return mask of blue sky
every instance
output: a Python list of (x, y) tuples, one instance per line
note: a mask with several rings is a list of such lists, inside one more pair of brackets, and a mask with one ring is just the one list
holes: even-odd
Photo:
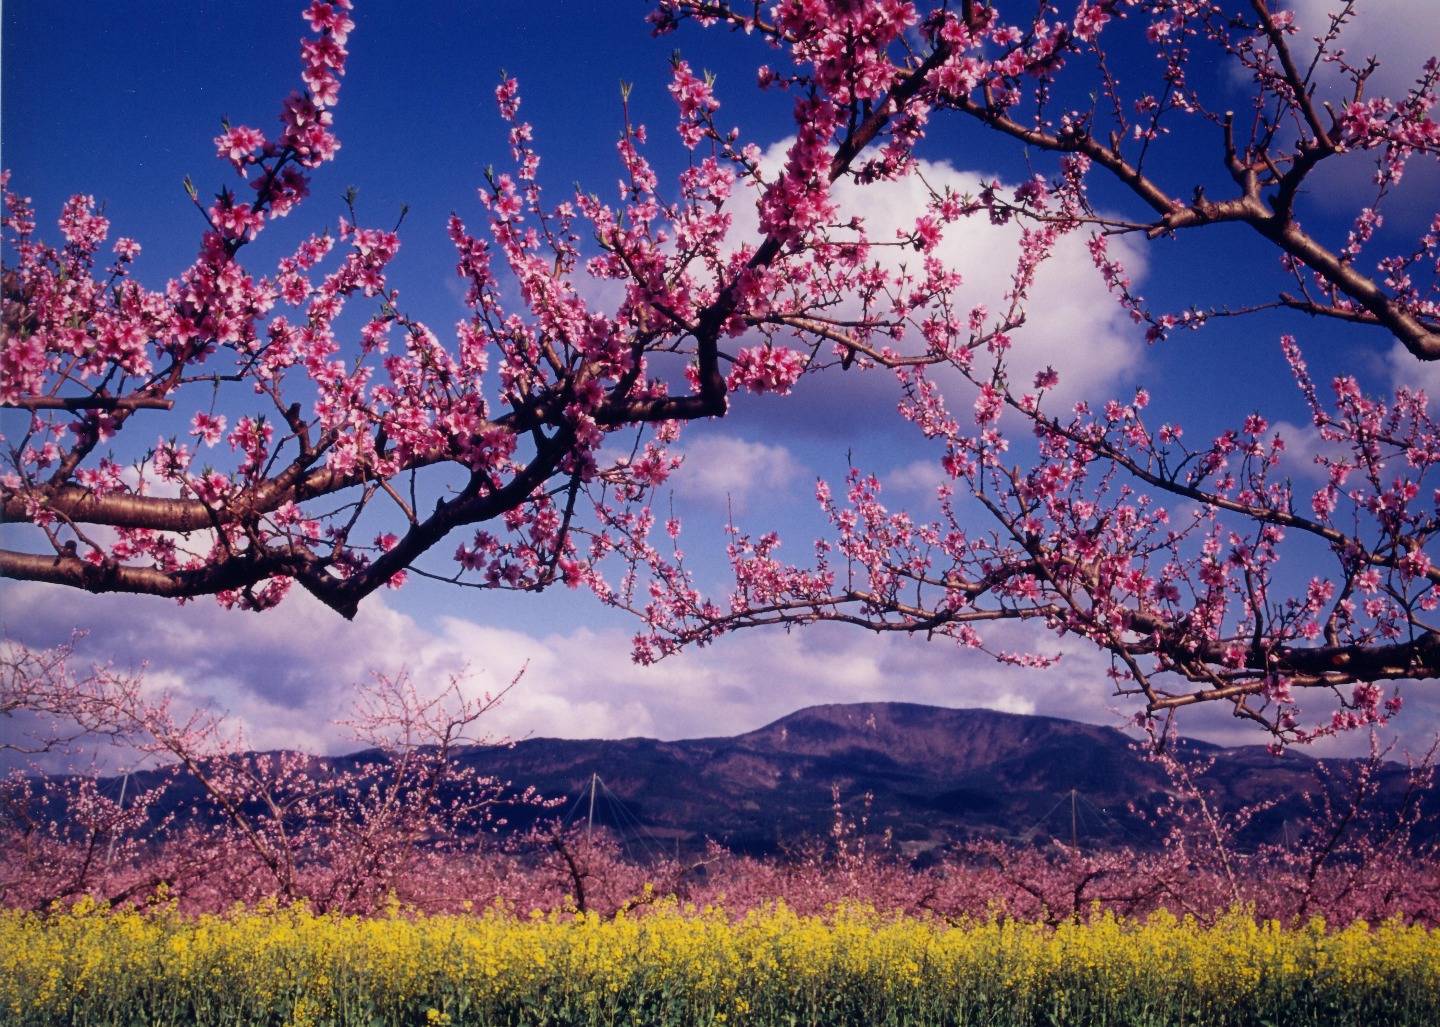
[[(809, 703), (893, 699), (1051, 714), (1114, 723), (1099, 655), (1007, 624), (993, 630), (998, 648), (1067, 652), (1057, 670), (1020, 672), (944, 645), (842, 629), (747, 633), (644, 669), (627, 661), (634, 622), (572, 592), (492, 595), (416, 581), (400, 591), (372, 597), (350, 624), (298, 593), (269, 615), (226, 613), (208, 599), (185, 605), (0, 582), (4, 631), (34, 645), (54, 644), (81, 627), (91, 657), (145, 669), (151, 683), (242, 717), (255, 745), (332, 748), (343, 743), (329, 723), (353, 683), (375, 669), (435, 679), (467, 665), (477, 687), (498, 687), (526, 666), (525, 678), (493, 720), (497, 734), (682, 737), (745, 731)], [(502, 71), (519, 79), (552, 200), (564, 198), (575, 181), (608, 199), (615, 194), (621, 81), (633, 82), (632, 117), (650, 126), (649, 155), (670, 178), (684, 165), (666, 85), (671, 50), (718, 74), (719, 119), (765, 149), (778, 146), (791, 130), (786, 99), (754, 89), (754, 67), (777, 56), (747, 37), (692, 28), (659, 40), (649, 36), (641, 0), (475, 4), (360, 2), (336, 122), (341, 155), (317, 174), (302, 210), (270, 230), (247, 258), (258, 269), (343, 212), (340, 193), (355, 184), (364, 221), (388, 227), (404, 203), (410, 207), (392, 277), (405, 309), (441, 334), (466, 315), (444, 219), (454, 209), (476, 230), (484, 223), (475, 192), (487, 164), (504, 169), (509, 154), (492, 95)], [(268, 129), (298, 75), (301, 2), (13, 2), (3, 8), (3, 161), (16, 190), (33, 198), (43, 227), (76, 191), (106, 200), (113, 236), (132, 235), (145, 247), (136, 274), (156, 288), (192, 260), (202, 225), (180, 184), (188, 173), (204, 195), (232, 181), (213, 149), (221, 118)], [(1158, 407), (1200, 435), (1263, 408), (1273, 421), (1305, 422), (1275, 339), (1296, 329), (1318, 374), (1344, 366), (1378, 390), (1411, 380), (1440, 395), (1439, 375), (1393, 358), (1390, 341), (1262, 315), (1146, 348), (1075, 252), (1050, 267), (1023, 343), (1035, 364), (1062, 367), (1066, 386), (1099, 401), (1147, 385)], [(727, 508), (749, 529), (785, 528), (793, 552), (803, 552), (816, 527), (811, 495), (817, 475), (838, 482), (848, 459), (885, 475), (894, 501), (926, 509), (936, 459), (894, 415), (894, 384), (877, 376), (809, 381), (790, 400), (740, 399), (726, 420), (689, 430), (674, 499), (687, 521), (686, 552), (718, 551)], [(1274, 256), (1234, 229), (1131, 250), (1127, 259), (1147, 296), (1174, 307), (1274, 295)], [(937, 119), (926, 147), (927, 175), (969, 186), (985, 177), (1018, 182), (1024, 156), (957, 123)], [(1370, 0), (1360, 43), (1383, 40), (1404, 80), (1437, 45), (1425, 4)], [(998, 295), (1001, 240), (977, 227), (950, 247), (973, 289)], [(1440, 182), (1432, 169), (1413, 175), (1391, 218), (1421, 217)], [(1412, 691), (1406, 738), (1418, 740), (1440, 728), (1440, 704)], [(913, 210), (913, 198), (894, 192), (863, 200), (873, 225)], [(1191, 718), (1192, 728), (1221, 740), (1261, 740), (1214, 715)], [(1341, 233), (1343, 204), (1317, 194), (1308, 217)], [(1362, 194), (1364, 171), (1333, 183), (1339, 201)], [(1165, 158), (1181, 168), (1198, 152), (1177, 143)], [(709, 562), (712, 585), (723, 591), (720, 562)], [(433, 558), (441, 571), (453, 543)]]

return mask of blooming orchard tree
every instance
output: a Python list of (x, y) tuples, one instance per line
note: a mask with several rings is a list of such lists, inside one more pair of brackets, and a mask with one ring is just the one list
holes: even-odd
[(460, 759), (464, 748), (490, 741), (475, 725), (505, 694), (468, 697), (457, 677), (436, 694), (422, 695), (405, 674), (359, 685), (351, 718), (342, 722), (362, 750), (331, 761), (294, 751), (252, 752), (241, 730), (208, 710), (178, 715), (173, 696), (146, 687), (142, 676), (102, 667), (77, 668), (72, 643), (39, 652), (8, 644), (0, 647), (0, 715), (20, 711), (33, 715), (28, 736), (0, 747), (63, 754), (107, 739), (124, 756), (149, 770), (146, 784), (119, 788), (91, 773), (56, 776), (16, 769), (0, 778), (0, 905), (39, 909), (86, 895), (113, 903), (148, 900), (160, 886), (189, 909), (217, 910), (238, 901), (306, 901), (319, 910), (371, 913), (396, 893), (418, 900), (417, 883), (433, 886), (436, 866), (461, 864), (503, 820), (497, 809), (548, 805), (532, 791), (482, 776)]
[[(1431, 116), (1439, 72), (1432, 57), (1402, 98), (1365, 95), (1376, 61), (1356, 63), (1339, 43), (1358, 6), (1345, 3), (1314, 40), (1298, 36), (1292, 14), (1260, 0), (1245, 5), (1198, 2), (1082, 3), (1015, 23), (980, 2), (922, 12), (907, 4), (780, 4), (766, 17), (745, 4), (663, 3), (658, 25), (714, 20), (769, 38), (794, 59), (794, 69), (761, 77), (796, 93), (800, 133), (785, 174), (762, 189), (761, 221), (783, 193), (784, 209), (808, 212), (803, 245), (816, 256), (799, 297), (771, 315), (803, 342), (807, 373), (832, 358), (893, 368), (902, 388), (901, 413), (943, 449), (942, 517), (928, 525), (882, 506), (878, 479), (853, 470), (842, 502), (822, 482), (818, 497), (834, 529), (808, 567), (780, 562), (776, 535), (734, 532), (730, 552), (738, 585), (724, 606), (694, 599), (681, 561), (649, 557), (663, 590), (645, 611), (654, 631), (640, 642), (642, 659), (741, 625), (843, 621), (879, 630), (942, 635), (983, 649), (982, 622), (1019, 618), (1085, 637), (1111, 654), (1118, 692), (1141, 696), (1150, 715), (1205, 701), (1224, 701), (1281, 737), (1302, 738), (1383, 720), (1401, 704), (1378, 681), (1440, 677), (1440, 637), (1434, 617), (1440, 571), (1431, 555), (1440, 509), (1434, 476), (1440, 438), (1422, 392), (1402, 387), (1391, 400), (1365, 396), (1353, 376), (1337, 377), (1327, 400), (1290, 334), (1279, 342), (1323, 441), (1324, 485), (1307, 495), (1279, 470), (1284, 443), (1259, 413), (1202, 444), (1186, 443), (1182, 426), (1148, 413), (1148, 392), (1057, 410), (1053, 369), (1020, 378), (1009, 366), (1010, 335), (1022, 325), (1037, 269), (1067, 233), (1084, 233), (1097, 271), (1151, 342), (1242, 308), (1155, 312), (1135, 293), (1106, 241), (1121, 234), (1160, 240), (1214, 225), (1244, 225), (1273, 247), (1295, 286), (1265, 305), (1356, 326), (1357, 335), (1396, 339), (1420, 362), (1440, 358), (1436, 295), (1438, 215), (1417, 226), (1410, 249), (1364, 256), (1409, 159), (1440, 156), (1440, 128)], [(922, 274), (883, 274), (861, 227), (833, 225), (823, 183), (851, 173), (860, 181), (913, 174), (918, 137), (942, 118), (971, 123), (1057, 157), (1055, 177), (1028, 180), (1009, 196), (991, 186), (970, 197), (935, 190), (904, 241), (929, 254), (949, 224), (971, 215), (1024, 224), (1007, 310), (998, 318), (960, 306), (956, 277), (929, 258)], [(1323, 161), (1362, 160), (1374, 165), (1373, 194), (1342, 246), (1329, 246), (1301, 226), (1297, 205)], [(1205, 146), (1228, 173), (1230, 196), (1216, 201), (1165, 160), (1164, 141), (1190, 121), (1186, 147)], [(1219, 109), (1186, 74), (1202, 52), (1251, 87), (1248, 110)], [(1317, 542), (1331, 555), (1330, 570), (1289, 591), (1276, 574), (1286, 536)], [(1141, 45), (1158, 64), (1162, 91), (1126, 93), (1116, 72)], [(1333, 689), (1342, 708), (1317, 729), (1300, 726), (1296, 696), (1299, 688)], [(854, 170), (840, 167), (877, 111), (890, 113), (879, 152)], [(1322, 104), (1315, 96), (1325, 75), (1347, 84), (1342, 105)], [(1095, 179), (1129, 214), (1103, 214), (1088, 196)], [(999, 530), (974, 531), (962, 502), (983, 506)], [(1007, 455), (1030, 437), (1035, 448), (1029, 467)], [(806, 145), (811, 132), (830, 143), (831, 163)], [(848, 296), (859, 316), (829, 315)], [(1041, 664), (1040, 657), (997, 653), (1002, 660)], [(955, 372), (974, 389), (954, 394)]]
[[(671, 84), (690, 166), (665, 187), (642, 152), (644, 127), (628, 124), (619, 143), (624, 193), (616, 206), (582, 192), (547, 204), (515, 81), (496, 89), (515, 168), (486, 176), (484, 239), (450, 220), (472, 314), (448, 342), (407, 312), (385, 276), (399, 238), (343, 217), (335, 232), (308, 236), (268, 275), (242, 264), (247, 245), (306, 198), (310, 171), (336, 155), (332, 121), (353, 24), (347, 0), (307, 8), (303, 86), (284, 103), (279, 134), (228, 124), (215, 142), (241, 183), (197, 204), (206, 223), (196, 263), (158, 292), (136, 282), (137, 243), (121, 238), (105, 253), (108, 225), (87, 196), (65, 205), (58, 248), (41, 241), (29, 204), (7, 191), (2, 404), (31, 415), (5, 442), (4, 518), (32, 528), (30, 544), (0, 554), (4, 575), (97, 591), (127, 591), (267, 608), (297, 584), (345, 616), (455, 535), (453, 581), (488, 588), (541, 589), (560, 580), (645, 616), (636, 655), (646, 661), (736, 627), (835, 620), (984, 646), (984, 623), (1018, 619), (1085, 638), (1112, 654), (1116, 685), (1155, 714), (1216, 700), (1287, 738), (1381, 721), (1400, 706), (1381, 682), (1440, 677), (1439, 567), (1430, 552), (1440, 521), (1440, 437), (1420, 391), (1367, 397), (1354, 377), (1313, 381), (1297, 334), (1316, 318), (1352, 328), (1357, 352), (1396, 338), (1414, 362), (1440, 359), (1436, 281), (1440, 216), (1417, 226), (1404, 246), (1377, 253), (1386, 206), (1409, 162), (1440, 156), (1434, 59), (1396, 96), (1367, 90), (1374, 68), (1341, 45), (1358, 4), (1344, 3), (1312, 39), (1272, 0), (1079, 0), (1029, 9), (970, 1), (926, 6), (893, 0), (785, 0), (772, 6), (661, 0), (651, 20), (662, 34), (689, 22), (747, 32), (774, 49), (759, 84), (794, 95), (794, 139), (780, 164), (717, 123), (714, 84), (676, 56)], [(1136, 393), (1056, 409), (1057, 373), (1020, 374), (1011, 364), (1039, 269), (1068, 235), (1085, 237), (1096, 271), (1150, 342), (1245, 309), (1154, 310), (1135, 291), (1108, 241), (1123, 235), (1164, 241), (1219, 226), (1249, 231), (1272, 248), (1294, 286), (1262, 307), (1305, 315), (1280, 343), (1321, 438), (1324, 485), (1306, 493), (1281, 470), (1283, 443), (1260, 413), (1198, 443)], [(900, 411), (940, 453), (942, 517), (929, 524), (882, 507), (877, 479), (855, 470), (840, 499), (822, 485), (819, 499), (834, 528), (809, 567), (782, 563), (775, 534), (732, 536), (736, 589), (723, 603), (704, 599), (675, 546), (654, 537), (653, 497), (679, 463), (670, 451), (684, 422), (725, 414), (729, 392), (788, 393), (800, 378), (888, 368), (900, 383)], [(972, 196), (937, 187), (899, 236), (881, 238), (836, 204), (835, 189), (875, 189), (920, 176), (918, 154), (940, 126), (969, 126), (1055, 163), (1013, 191), (981, 182)], [(935, 255), (946, 234), (971, 217), (1022, 226), (1011, 285), (1000, 312), (967, 302), (961, 278)], [(1299, 212), (1318, 170), (1339, 161), (1373, 164), (1373, 197), (1338, 244), (1306, 231)], [(1192, 68), (1220, 60), (1250, 98), (1217, 106)], [(1276, 564), (1297, 540), (1327, 554), (1328, 566), (1289, 583)], [(1333, 690), (1342, 707), (1316, 730), (1297, 719), (1301, 689)], [(1192, 150), (1226, 171), (1223, 196), (1194, 188)], [(607, 310), (586, 299), (589, 280), (618, 283), (622, 298)], [(733, 217), (744, 208), (758, 236), (739, 238)], [(1345, 84), (1339, 103), (1317, 97), (1320, 82)]]

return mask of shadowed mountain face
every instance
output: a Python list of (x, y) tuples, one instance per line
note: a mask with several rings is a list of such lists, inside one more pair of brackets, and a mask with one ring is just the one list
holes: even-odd
[[(654, 852), (698, 849), (709, 839), (751, 855), (783, 852), (826, 837), (836, 821), (836, 794), (843, 816), (873, 837), (889, 832), (899, 852), (920, 860), (954, 842), (983, 837), (1019, 842), (1075, 841), (1087, 848), (1148, 847), (1159, 844), (1160, 832), (1141, 815), (1165, 803), (1172, 785), (1165, 773), (1119, 730), (1046, 717), (882, 702), (811, 707), (738, 737), (673, 741), (528, 739), (509, 746), (479, 746), (462, 750), (458, 758), (484, 775), (566, 802), (545, 812), (526, 806), (501, 808), (510, 830), (524, 830), (540, 815), (597, 825)], [(1297, 751), (1273, 758), (1262, 745), (1225, 749), (1204, 743), (1186, 743), (1187, 751), (1215, 762), (1202, 781), (1221, 815), (1266, 798), (1277, 804), (1253, 820), (1244, 844), (1278, 841), (1305, 813), (1305, 793), (1321, 794), (1313, 759)], [(182, 777), (154, 815), (206, 806), (196, 782)], [(1407, 784), (1404, 766), (1388, 764), (1379, 805), (1396, 806)], [(375, 759), (373, 751), (323, 760), (334, 769)], [(1440, 819), (1440, 788), (1428, 795), (1428, 836)], [(148, 787), (159, 774), (136, 774), (135, 786)]]
[[(615, 831), (695, 844), (712, 838), (739, 852), (770, 853), (825, 836), (834, 822), (834, 789), (849, 820), (865, 819), (868, 834), (890, 833), (900, 849), (913, 857), (964, 838), (987, 837), (1021, 841), (1059, 839), (1100, 847), (1155, 845), (1159, 835), (1135, 810), (1152, 810), (1166, 800), (1170, 784), (1165, 774), (1117, 730), (1051, 718), (895, 703), (814, 706), (738, 737), (664, 742), (641, 738), (590, 741), (530, 739), (508, 748), (469, 749), (464, 758), (489, 775), (534, 787), (547, 796), (569, 796), (571, 818), (590, 818), (592, 780), (597, 775), (594, 821)], [(1260, 746), (1226, 749), (1195, 742), (1187, 748), (1217, 761), (1206, 779), (1223, 811), (1263, 798), (1295, 798), (1317, 788), (1312, 758), (1292, 751), (1277, 759)], [(1282, 802), (1274, 812), (1256, 819), (1254, 842), (1280, 836), (1287, 817), (1298, 817), (1295, 804)], [(1398, 765), (1389, 772), (1388, 797), (1399, 796), (1405, 772)]]

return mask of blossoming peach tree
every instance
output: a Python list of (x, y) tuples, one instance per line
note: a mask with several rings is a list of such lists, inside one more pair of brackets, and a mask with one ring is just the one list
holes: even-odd
[[(891, 0), (786, 0), (773, 4), (660, 0), (650, 19), (659, 34), (690, 24), (745, 32), (772, 50), (759, 85), (793, 96), (794, 138), (780, 163), (717, 122), (714, 83), (676, 55), (670, 80), (689, 166), (664, 186), (644, 153), (645, 129), (628, 118), (618, 146), (623, 193), (614, 204), (583, 192), (547, 202), (516, 81), (496, 89), (515, 164), (484, 181), (485, 230), (449, 222), (472, 315), (446, 339), (409, 314), (387, 278), (397, 233), (359, 225), (353, 210), (264, 273), (245, 266), (246, 247), (306, 199), (311, 172), (337, 155), (333, 121), (353, 23), (350, 0), (307, 8), (301, 89), (283, 103), (278, 134), (230, 124), (215, 141), (235, 180), (208, 201), (189, 185), (204, 224), (196, 262), (158, 291), (138, 283), (138, 243), (107, 240), (107, 222), (84, 195), (64, 205), (57, 246), (42, 240), (30, 205), (6, 186), (2, 405), (24, 413), (4, 442), (3, 515), (30, 537), (0, 554), (5, 576), (100, 592), (145, 593), (263, 610), (297, 584), (345, 617), (376, 589), (399, 586), (425, 553), (453, 545), (453, 568), (422, 572), (487, 589), (540, 589), (562, 581), (643, 616), (636, 657), (646, 661), (744, 626), (840, 621), (984, 648), (987, 623), (1019, 620), (1087, 640), (1111, 655), (1115, 687), (1155, 715), (1214, 701), (1288, 739), (1384, 720), (1400, 706), (1385, 683), (1440, 678), (1438, 433), (1422, 391), (1367, 396), (1355, 377), (1312, 378), (1300, 337), (1317, 321), (1346, 328), (1357, 353), (1397, 339), (1413, 364), (1440, 359), (1439, 215), (1415, 224), (1400, 248), (1379, 228), (1406, 166), (1440, 156), (1434, 59), (1396, 96), (1367, 90), (1375, 67), (1342, 46), (1359, 4), (1346, 3), (1305, 34), (1274, 0), (1076, 0), (1031, 6)], [(892, 373), (902, 414), (935, 449), (941, 514), (929, 522), (883, 507), (878, 479), (859, 470), (818, 497), (833, 529), (808, 565), (783, 562), (775, 533), (731, 532), (732, 594), (707, 600), (678, 550), (679, 519), (655, 514), (682, 425), (724, 415), (733, 391), (787, 394), (799, 379)], [(1297, 317), (1279, 343), (1320, 438), (1321, 485), (1302, 489), (1282, 469), (1283, 440), (1260, 412), (1205, 440), (1149, 407), (1147, 391), (1058, 408), (1056, 371), (1019, 372), (1010, 348), (1038, 294), (1035, 275), (1068, 235), (1085, 239), (1096, 272), (1149, 342), (1261, 307)], [(1265, 304), (1156, 310), (1133, 289), (1115, 239), (1166, 240), (1229, 228), (1267, 244), (1293, 284)], [(840, 210), (834, 193), (920, 178), (918, 155), (943, 125), (1013, 142), (1041, 169), (1016, 189), (980, 182), (972, 195), (931, 185), (906, 230), (887, 238)], [(967, 218), (1021, 226), (1004, 310), (974, 305), (937, 248)], [(1374, 183), (1345, 240), (1310, 233), (1298, 213), (1321, 168), (1368, 162)], [(1223, 196), (1193, 188), (1193, 153), (1224, 169)], [(1220, 106), (1192, 70), (1203, 60), (1228, 68)], [(1300, 696), (1317, 689), (1339, 704), (1320, 719), (1299, 719)], [(1324, 556), (1296, 582), (1278, 570), (1291, 549)], [(591, 281), (616, 284), (602, 310)], [(736, 210), (759, 229), (741, 238)]]
[(347, 757), (325, 759), (294, 751), (255, 752), (235, 723), (206, 710), (180, 713), (172, 695), (147, 687), (142, 674), (77, 666), (73, 641), (38, 652), (8, 645), (0, 648), (0, 715), (27, 714), (29, 730), (21, 740), (0, 742), (0, 750), (94, 757), (102, 740), (133, 762), (134, 776), (103, 778), (95, 765), (63, 776), (17, 765), (0, 776), (0, 906), (40, 910), (87, 895), (112, 905), (150, 900), (159, 888), (188, 911), (219, 910), (238, 902), (306, 901), (318, 910), (369, 914), (397, 895), (414, 902), (437, 885), (438, 867), (460, 868), (490, 845), (507, 812), (555, 805), (533, 791), (481, 775), (462, 755), (476, 745), (498, 744), (475, 727), (505, 694), (476, 696), (455, 676), (441, 690), (403, 674), (358, 684), (350, 718), (339, 722), (361, 748)]

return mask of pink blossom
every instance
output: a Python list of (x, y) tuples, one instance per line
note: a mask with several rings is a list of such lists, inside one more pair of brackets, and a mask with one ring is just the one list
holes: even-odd
[(1074, 32), (1076, 37), (1087, 42), (1093, 42), (1103, 28), (1111, 19), (1110, 10), (1113, 2), (1084, 0), (1077, 9), (1074, 20)]
[(1003, 408), (1003, 398), (1001, 393), (993, 384), (987, 383), (982, 386), (974, 404), (976, 424), (984, 425), (993, 424), (998, 418)]
[(680, 134), (686, 146), (693, 149), (704, 136), (704, 123), (720, 105), (713, 95), (709, 76), (702, 80), (694, 75), (686, 61), (677, 59), (674, 63), (669, 91), (677, 103), (680, 113)]
[(226, 428), (226, 418), (224, 414), (214, 415), (203, 412), (197, 412), (192, 419), (192, 428), (190, 434), (198, 436), (204, 441), (207, 446), (213, 447), (219, 442)]
[(744, 388), (759, 394), (771, 392), (781, 395), (788, 394), (804, 370), (807, 361), (803, 355), (784, 347), (746, 347), (738, 354), (727, 380), (727, 386), (733, 390)]
[(228, 160), (239, 170), (254, 159), (251, 155), (266, 142), (264, 134), (258, 130), (244, 126), (238, 126), (229, 129), (215, 140), (219, 155)]

